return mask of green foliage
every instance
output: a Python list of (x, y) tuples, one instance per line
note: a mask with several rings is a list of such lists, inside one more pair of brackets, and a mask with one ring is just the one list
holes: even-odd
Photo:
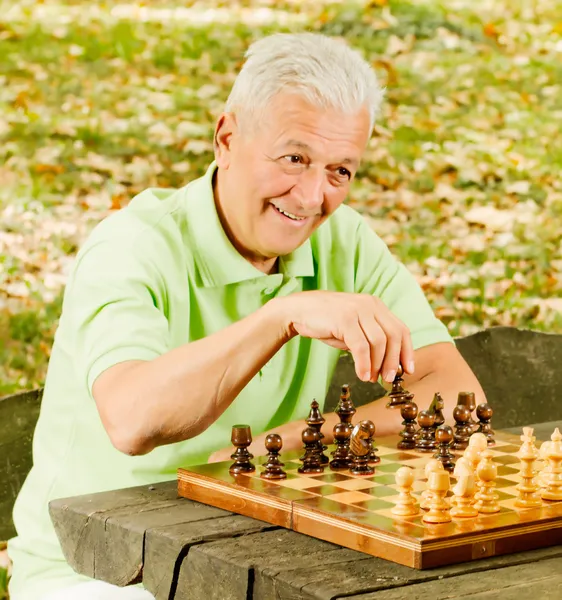
[(521, 2), (508, 2), (370, 0), (283, 2), (204, 0), (186, 4), (168, 2), (86, 3), (75, 0), (16, 0), (0, 16), (0, 395), (42, 384), (60, 311), (63, 285), (73, 256), (95, 224), (147, 186), (177, 187), (202, 174), (212, 156), (212, 129), (250, 42), (275, 31), (316, 31), (343, 37), (372, 63), (386, 89), (386, 102), (349, 200), (418, 279), (437, 314), (456, 336), (496, 324), (562, 332), (562, 185), (557, 174), (562, 171), (562, 139), (559, 133), (562, 90), (562, 4), (536, 0), (531, 11)]

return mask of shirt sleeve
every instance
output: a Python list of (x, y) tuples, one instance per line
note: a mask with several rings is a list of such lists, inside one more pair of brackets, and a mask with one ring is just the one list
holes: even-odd
[(385, 244), (369, 226), (366, 221), (362, 219), (357, 231), (357, 253), (355, 259), (355, 291), (359, 293), (367, 293), (377, 297), (409, 328), (414, 349), (441, 342), (455, 342), (446, 327), (434, 314), (427, 299), (418, 283), (404, 265), (394, 258)]
[(60, 326), (68, 328), (72, 333), (74, 362), (79, 378), (86, 383), (90, 396), (93, 382), (106, 369), (118, 363), (131, 360), (151, 360), (167, 352), (170, 348), (168, 321), (166, 315), (166, 291), (158, 271), (146, 252), (140, 247), (149, 245), (128, 243), (122, 240), (103, 240), (88, 247), (78, 258), (66, 289)]

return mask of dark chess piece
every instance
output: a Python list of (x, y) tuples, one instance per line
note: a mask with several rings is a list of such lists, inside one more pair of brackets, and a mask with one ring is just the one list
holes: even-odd
[(344, 422), (340, 422), (335, 425), (333, 430), (335, 449), (331, 454), (333, 458), (329, 464), (331, 469), (335, 471), (349, 468), (351, 461), (351, 456), (349, 448), (349, 440), (352, 430), (352, 425)]
[(329, 458), (324, 453), (328, 446), (323, 445), (322, 440), (325, 436), (321, 431), (321, 426), (325, 423), (325, 419), (322, 415), (319, 409), (319, 405), (317, 401), (313, 400), (308, 418), (306, 420), (307, 425), (317, 431), (320, 435), (318, 446), (320, 464), (329, 464)]
[(232, 474), (248, 473), (255, 471), (255, 466), (250, 462), (253, 456), (247, 449), (252, 442), (251, 427), (248, 425), (237, 424), (232, 427), (231, 441), (236, 450), (230, 457), (235, 461), (230, 467), (228, 471)]
[(402, 385), (404, 372), (402, 366), (399, 365), (392, 385), (392, 389), (388, 394), (389, 401), (386, 405), (387, 408), (396, 408), (414, 399), (414, 395), (404, 389)]
[(335, 413), (340, 417), (340, 422), (344, 423), (351, 424), (354, 413), (355, 414), (356, 410), (351, 399), (350, 387), (346, 384), (344, 384), (341, 389), (340, 399), (337, 407)]
[(438, 445), (438, 451), (432, 456), (441, 462), (445, 470), (449, 472), (453, 472), (455, 464), (453, 459), (454, 457), (450, 450), (454, 438), (453, 429), (447, 425), (442, 425), (435, 430), (435, 440)]
[(372, 437), (374, 433), (375, 427), (371, 420), (361, 420), (353, 429), (350, 438), (350, 450), (352, 458), (352, 463), (349, 471), (354, 475), (370, 475), (374, 474), (374, 469), (368, 465), (372, 449)]
[(474, 392), (458, 392), (457, 405), (461, 405), (465, 406), (469, 408), (471, 414), (470, 418), (469, 423), (472, 428), (472, 432), (476, 431), (478, 423), (473, 417), (473, 413), (476, 408), (476, 400)]
[(375, 446), (375, 438), (374, 438), (376, 431), (376, 427), (372, 421), (367, 420), (366, 423), (370, 430), (370, 437), (371, 449), (369, 453), (369, 458), (368, 463), (380, 463), (380, 457), (376, 453), (378, 449)]
[(443, 413), (444, 408), (445, 404), (441, 395), (438, 391), (437, 393), (435, 393), (431, 404), (428, 410), (431, 413), (435, 415), (434, 429), (444, 424), (445, 420)]
[(260, 475), (261, 478), (273, 480), (285, 479), (287, 476), (286, 472), (281, 468), (285, 465), (280, 460), (280, 451), (282, 447), (282, 438), (277, 434), (272, 433), (267, 435), (265, 441), (265, 447), (268, 452), (266, 463), (264, 465), (264, 470)]
[(477, 431), (483, 433), (486, 437), (488, 446), (492, 446), (495, 445), (494, 432), (491, 426), (491, 419), (493, 415), (493, 409), (488, 403), (482, 403), (477, 406), (476, 410), (476, 414), (478, 418), (479, 422), (479, 426)]
[(435, 433), (434, 425), (435, 419), (435, 415), (426, 410), (421, 410), (418, 415), (418, 423), (420, 427), (416, 435), (416, 449), (422, 452), (432, 452), (436, 450)]
[(452, 446), (453, 450), (464, 450), (467, 448), (470, 436), (472, 433), (472, 427), (470, 423), (471, 419), (471, 411), (466, 405), (457, 405), (453, 411), (453, 417), (455, 421), (454, 436), (454, 440)]
[(318, 446), (321, 440), (320, 433), (316, 430), (309, 426), (302, 431), (302, 440), (304, 444), (305, 451), (304, 455), (300, 459), (304, 464), (298, 468), (298, 472), (303, 474), (316, 473), (323, 473), (324, 469), (320, 462), (320, 454), (318, 450)]
[(399, 435), (402, 439), (397, 445), (397, 449), (407, 450), (416, 448), (416, 419), (418, 412), (418, 408), (416, 404), (412, 402), (410, 402), (401, 406), (400, 410), (403, 420), (402, 422), (403, 428)]

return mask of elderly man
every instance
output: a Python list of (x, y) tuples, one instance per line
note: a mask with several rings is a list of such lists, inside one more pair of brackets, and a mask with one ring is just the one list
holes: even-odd
[[(285, 448), (299, 448), (303, 421), (313, 398), (324, 399), (341, 349), (351, 351), (360, 380), (392, 382), (399, 364), (405, 368), (407, 385), (423, 406), (438, 389), (453, 404), (458, 391), (469, 388), (483, 401), (482, 389), (456, 349), (445, 327), (436, 319), (416, 282), (357, 213), (343, 204), (367, 144), (383, 94), (369, 65), (341, 42), (314, 34), (274, 35), (253, 44), (217, 124), (214, 139), (215, 159), (204, 176), (177, 190), (148, 189), (133, 199), (128, 207), (99, 224), (80, 251), (66, 289), (62, 314), (49, 366), (43, 403), (34, 441), (34, 465), (13, 511), (18, 534), (8, 547), (15, 566), (11, 587), (12, 600), (111, 599), (144, 599), (153, 597), (141, 587), (122, 589), (76, 575), (65, 562), (47, 513), (50, 499), (173, 479), (178, 466), (227, 458), (231, 426), (239, 421), (250, 424), (256, 437), (255, 452), (263, 452), (263, 438), (272, 429), (282, 435)], [(379, 435), (397, 431), (400, 415), (376, 401), (359, 409), (356, 417), (374, 420)], [(336, 416), (328, 413), (325, 431), (330, 432)]]

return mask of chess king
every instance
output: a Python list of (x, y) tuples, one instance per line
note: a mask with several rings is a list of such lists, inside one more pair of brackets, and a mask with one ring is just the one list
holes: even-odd
[[(123, 590), (79, 576), (67, 565), (48, 515), (50, 499), (170, 480), (179, 466), (229, 459), (231, 426), (247, 422), (253, 433), (251, 454), (264, 454), (267, 434), (281, 434), (284, 451), (301, 447), (302, 424), (314, 397), (322, 404), (341, 350), (352, 354), (359, 380), (392, 382), (400, 363), (404, 370), (404, 383), (423, 411), (438, 389), (445, 400), (444, 414), (449, 421), (459, 390), (474, 390), (478, 403), (486, 402), (481, 387), (456, 348), (445, 326), (436, 318), (414, 277), (399, 263), (361, 215), (344, 203), (357, 174), (384, 97), (370, 64), (343, 42), (316, 34), (275, 34), (252, 44), (214, 129), (214, 159), (204, 174), (178, 189), (145, 189), (122, 210), (99, 223), (80, 250), (68, 279), (60, 322), (52, 350), (40, 416), (34, 439), (34, 463), (14, 508), (17, 537), (8, 543), (14, 569), (10, 587), (11, 600), (55, 600), (65, 598), (149, 599), (153, 596), (141, 587)], [(385, 410), (385, 399), (359, 408), (354, 419), (373, 421), (379, 437), (399, 431), (401, 419), (399, 410)], [(327, 413), (324, 443), (330, 443), (337, 415)]]

